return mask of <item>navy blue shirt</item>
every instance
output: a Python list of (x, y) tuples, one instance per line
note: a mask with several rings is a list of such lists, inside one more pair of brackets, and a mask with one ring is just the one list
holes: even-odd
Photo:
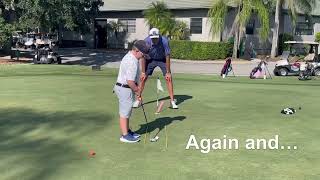
[(149, 37), (148, 36), (145, 40), (147, 44), (151, 47), (149, 51), (149, 55), (151, 59), (149, 60), (153, 61), (151, 60), (166, 62), (166, 56), (169, 55), (170, 55), (170, 51), (169, 44), (167, 38), (160, 36), (159, 41), (157, 44), (153, 44), (151, 38)]

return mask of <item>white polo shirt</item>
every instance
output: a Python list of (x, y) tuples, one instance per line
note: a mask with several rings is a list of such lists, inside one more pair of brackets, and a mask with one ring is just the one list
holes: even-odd
[(127, 80), (129, 80), (137, 82), (139, 81), (139, 62), (137, 58), (130, 52), (128, 52), (123, 58), (121, 62), (119, 71), (117, 79), (117, 82), (123, 84), (127, 84)]

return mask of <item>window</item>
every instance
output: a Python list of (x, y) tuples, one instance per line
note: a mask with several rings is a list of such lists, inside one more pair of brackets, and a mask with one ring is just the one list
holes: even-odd
[(119, 23), (121, 23), (121, 30), (129, 33), (135, 33), (136, 31), (136, 19), (119, 19)]
[(255, 27), (254, 19), (251, 19), (248, 23), (246, 27), (246, 34), (252, 35), (253, 33), (254, 35), (254, 25)]
[(295, 35), (313, 35), (313, 24), (311, 24), (307, 22), (298, 22), (296, 25)]
[(202, 34), (202, 18), (191, 18), (190, 27), (190, 33), (193, 34)]

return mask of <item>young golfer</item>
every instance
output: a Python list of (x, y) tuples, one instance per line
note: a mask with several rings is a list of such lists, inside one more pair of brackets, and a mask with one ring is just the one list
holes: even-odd
[(131, 115), (134, 98), (136, 96), (141, 99), (141, 92), (137, 84), (139, 77), (138, 72), (139, 74), (139, 60), (143, 59), (148, 57), (149, 48), (144, 40), (139, 40), (134, 43), (132, 50), (127, 53), (123, 58), (121, 62), (116, 84), (114, 87), (114, 90), (119, 100), (119, 112), (120, 118), (119, 118), (121, 133), (120, 142), (133, 143), (140, 141), (139, 140), (140, 135), (134, 132), (129, 129), (129, 119)]

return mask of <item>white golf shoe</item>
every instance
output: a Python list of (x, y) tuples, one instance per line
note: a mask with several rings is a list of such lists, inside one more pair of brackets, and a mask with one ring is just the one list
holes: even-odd
[(175, 101), (171, 101), (171, 105), (172, 109), (178, 109), (178, 106), (177, 106)]
[(135, 100), (132, 106), (134, 108), (138, 108), (139, 107), (141, 102), (139, 100)]

